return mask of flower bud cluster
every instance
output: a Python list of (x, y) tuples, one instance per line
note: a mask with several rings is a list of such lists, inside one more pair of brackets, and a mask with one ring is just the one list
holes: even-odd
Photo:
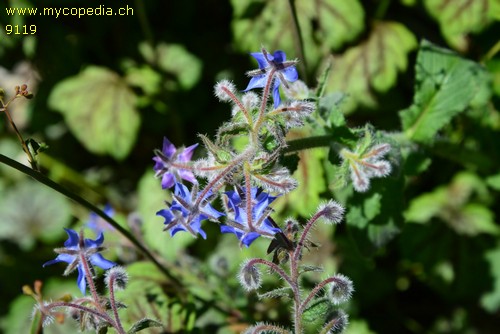
[[(202, 221), (207, 220), (221, 223), (221, 233), (234, 233), (242, 245), (249, 246), (258, 236), (271, 237), (282, 230), (277, 226), (273, 225), (268, 217), (272, 210), (268, 207), (276, 197), (289, 192), (297, 187), (297, 182), (286, 168), (279, 165), (278, 159), (286, 145), (285, 137), (290, 128), (303, 126), (305, 120), (316, 109), (313, 103), (305, 101), (282, 101), (279, 87), (284, 86), (287, 92), (291, 89), (289, 83), (294, 82), (298, 79), (295, 60), (287, 60), (284, 51), (277, 51), (271, 54), (262, 48), (262, 52), (250, 54), (258, 61), (259, 69), (247, 73), (252, 79), (241, 97), (236, 86), (228, 80), (222, 80), (215, 85), (214, 94), (220, 101), (232, 103), (232, 118), (218, 129), (214, 141), (203, 135), (199, 135), (207, 155), (191, 162), (195, 145), (184, 148), (177, 148), (165, 137), (162, 150), (156, 150), (154, 160), (156, 177), (161, 178), (163, 189), (174, 188), (173, 202), (168, 204), (168, 208), (156, 212), (165, 219), (165, 230), (169, 230), (172, 236), (179, 231), (184, 231), (207, 238), (201, 226)], [(224, 203), (225, 213), (215, 210), (210, 204), (218, 196)], [(191, 182), (193, 190), (199, 184), (205, 185), (200, 191), (189, 190), (183, 181)], [(262, 94), (259, 95), (251, 91), (256, 88), (263, 88)], [(274, 103), (270, 105), (271, 96)], [(218, 220), (225, 215), (223, 221)]]

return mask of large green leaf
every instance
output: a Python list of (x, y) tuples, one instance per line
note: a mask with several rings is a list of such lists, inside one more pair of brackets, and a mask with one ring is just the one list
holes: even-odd
[(491, 20), (493, 14), (489, 7), (498, 0), (476, 0), (472, 1), (468, 0), (424, 0), (425, 6), (430, 14), (438, 21), (443, 35), (449, 44), (454, 48), (464, 51), (468, 48), (469, 44), (468, 34), (480, 32)]
[(359, 104), (372, 107), (377, 106), (373, 91), (384, 92), (391, 88), (396, 82), (398, 71), (404, 71), (407, 66), (407, 54), (417, 46), (416, 38), (404, 25), (394, 22), (375, 22), (370, 35), (367, 40), (349, 49), (343, 54), (339, 56), (334, 56), (333, 71), (330, 75), (327, 86), (330, 91), (340, 91), (350, 95), (343, 107), (346, 112), (351, 111)]
[(49, 98), (50, 107), (62, 113), (70, 129), (77, 139), (90, 151), (97, 154), (109, 154), (117, 159), (122, 159), (127, 156), (135, 142), (140, 123), (140, 116), (135, 108), (136, 96), (121, 77), (107, 68), (92, 66), (85, 69), (82, 73), (64, 80), (55, 86)]
[[(364, 12), (358, 0), (320, 0), (316, 1), (304, 0), (295, 0), (295, 4), (301, 32), (303, 39), (306, 59), (300, 59), (314, 64), (318, 62), (321, 57), (327, 55), (331, 49), (337, 49), (345, 43), (354, 39), (363, 29)], [(275, 0), (262, 1), (258, 0), (232, 0), (234, 13), (232, 25), (234, 36), (234, 40), (238, 41), (237, 47), (245, 52), (252, 51), (258, 51), (263, 44), (269, 51), (280, 49), (290, 52), (297, 49), (297, 40), (289, 5), (289, 1)]]
[(479, 107), (487, 103), (491, 92), (488, 73), (477, 63), (463, 58), (448, 50), (436, 46), (427, 41), (423, 41), (417, 58), (416, 71), (416, 83), (414, 99), (412, 106), (400, 112), (404, 132), (408, 138), (421, 142), (430, 142), (439, 130), (447, 124), (456, 115), (466, 110), (470, 106)]
[(497, 248), (489, 251), (484, 254), (484, 256), (488, 262), (490, 266), (490, 275), (494, 278), (493, 283), (493, 287), (492, 291), (484, 294), (481, 299), (481, 303), (484, 308), (490, 312), (496, 312), (500, 307), (500, 246), (497, 246)]

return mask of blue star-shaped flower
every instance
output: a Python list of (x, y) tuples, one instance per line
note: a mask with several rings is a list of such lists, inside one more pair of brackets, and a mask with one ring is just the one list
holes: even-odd
[(173, 197), (175, 198), (169, 209), (164, 209), (157, 212), (156, 214), (165, 218), (165, 226), (164, 230), (170, 230), (171, 237), (180, 231), (187, 231), (194, 235), (199, 234), (206, 240), (206, 234), (201, 227), (201, 222), (206, 219), (215, 220), (224, 214), (214, 209), (209, 203), (209, 198), (212, 197), (212, 192), (208, 191), (198, 206), (195, 206), (197, 196), (199, 196), (196, 191), (190, 192), (186, 186), (180, 183), (176, 183)]
[(272, 91), (274, 103), (274, 108), (277, 108), (281, 102), (279, 87), (282, 82), (287, 88), (288, 86), (287, 82), (295, 82), (298, 78), (298, 73), (295, 67), (296, 61), (286, 61), (286, 53), (280, 50), (276, 51), (272, 55), (262, 48), (262, 52), (252, 53), (251, 54), (257, 61), (259, 66), (259, 70), (250, 71), (246, 73), (252, 78), (244, 92), (256, 88), (261, 88), (265, 87), (271, 73), (273, 73), (274, 81)]
[(162, 178), (162, 188), (164, 189), (174, 187), (175, 182), (179, 182), (183, 179), (192, 183), (197, 183), (196, 179), (191, 171), (184, 168), (191, 159), (195, 148), (199, 145), (197, 144), (192, 145), (181, 150), (176, 148), (165, 136), (164, 138), (162, 151), (156, 150), (155, 151), (156, 156), (152, 158), (155, 162), (154, 170), (156, 176)]
[(252, 227), (248, 221), (249, 216), (246, 207), (246, 202), (240, 193), (235, 191), (229, 191), (225, 193), (228, 198), (227, 204), (230, 211), (234, 212), (234, 217), (232, 225), (221, 225), (221, 233), (234, 233), (243, 244), (248, 247), (256, 239), (262, 235), (270, 237), (281, 231), (278, 227), (274, 227), (268, 216), (271, 210), (269, 206), (277, 197), (271, 195), (262, 191), (260, 188), (255, 187), (251, 189), (251, 213)]
[(83, 238), (83, 231), (79, 234), (73, 230), (64, 228), (68, 236), (68, 240), (65, 241), (64, 248), (58, 248), (53, 251), (59, 254), (56, 258), (43, 264), (44, 267), (60, 262), (69, 263), (64, 273), (65, 276), (72, 272), (76, 267), (78, 270), (78, 276), (77, 283), (81, 292), (85, 295), (87, 285), (85, 272), (81, 257), (83, 255), (90, 267), (90, 266), (94, 265), (106, 270), (116, 265), (117, 264), (104, 258), (99, 252), (103, 251), (104, 247), (101, 246), (104, 240), (103, 233), (99, 234), (96, 240), (86, 239)]

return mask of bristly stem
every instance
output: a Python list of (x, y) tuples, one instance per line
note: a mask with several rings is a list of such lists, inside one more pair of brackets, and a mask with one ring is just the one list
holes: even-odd
[(116, 278), (114, 273), (113, 273), (109, 280), (109, 297), (112, 310), (114, 315), (116, 326), (118, 331), (121, 332), (125, 333), (125, 331), (123, 328), (118, 312), (118, 308), (117, 308), (115, 296), (114, 291), (114, 285)]
[(5, 164), (29, 176), (43, 184), (76, 202), (86, 208), (90, 211), (95, 212), (98, 216), (102, 218), (112, 226), (127, 239), (149, 259), (150, 259), (157, 268), (170, 279), (173, 284), (179, 289), (184, 290), (183, 285), (180, 280), (173, 275), (170, 271), (159, 262), (156, 258), (139, 240), (100, 209), (80, 196), (68, 190), (41, 173), (31, 169), (18, 162), (0, 154), (0, 162)]

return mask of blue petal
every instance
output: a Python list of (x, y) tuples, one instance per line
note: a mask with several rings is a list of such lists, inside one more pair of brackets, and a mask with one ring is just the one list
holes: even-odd
[(281, 71), (283, 74), (286, 80), (292, 82), (296, 81), (298, 78), (298, 73), (296, 68), (294, 67), (296, 66), (290, 66)]
[(286, 55), (284, 51), (278, 50), (274, 52), (273, 57), (275, 59), (273, 59), (275, 63), (283, 63), (286, 59)]
[(86, 291), (86, 279), (84, 270), (80, 264), (78, 267), (78, 273), (77, 284), (79, 288), (83, 295), (85, 295)]
[(85, 239), (84, 242), (84, 247), (87, 248), (95, 248), (101, 245), (102, 245), (103, 241), (104, 241), (104, 237), (102, 232), (100, 232), (96, 240), (89, 239)]
[(79, 236), (77, 232), (71, 229), (64, 228), (64, 229), (68, 235), (69, 239), (64, 242), (64, 246), (67, 248), (76, 247), (78, 247), (79, 240)]
[(169, 210), (167, 209), (163, 209), (157, 212), (156, 211), (156, 215), (161, 216), (165, 218), (165, 220), (164, 224), (169, 224), (175, 217), (173, 213)]
[(250, 81), (246, 89), (242, 91), (244, 91), (245, 92), (255, 88), (263, 88), (266, 84), (267, 79), (267, 75), (268, 74), (264, 75), (253, 76)]
[(249, 247), (250, 244), (259, 237), (260, 237), (260, 234), (256, 232), (248, 232), (241, 240), (241, 242), (247, 247)]
[(187, 231), (185, 227), (180, 224), (177, 224), (177, 225), (170, 229), (170, 234), (172, 238), (177, 232), (183, 231)]
[(99, 267), (105, 270), (109, 269), (112, 267), (116, 265), (116, 263), (108, 260), (104, 258), (101, 254), (97, 253), (90, 256), (90, 262), (94, 265)]
[(185, 201), (190, 204), (191, 203), (191, 199), (190, 192), (186, 186), (181, 183), (177, 182), (175, 185), (175, 189), (174, 191), (175, 195), (180, 197)]
[(278, 79), (276, 77), (276, 82), (273, 89), (273, 94), (274, 106), (275, 110), (280, 105), (281, 101), (279, 89), (279, 83), (280, 83)]
[(60, 254), (54, 259), (46, 262), (41, 266), (44, 267), (57, 263), (62, 262), (64, 262), (70, 264), (75, 260), (75, 256), (74, 255), (64, 254)]
[(197, 219), (193, 220), (193, 221), (190, 225), (190, 226), (193, 230), (194, 231), (200, 234), (203, 238), (204, 239), (206, 239), (206, 234), (201, 227), (201, 220), (204, 219), (200, 217), (203, 217), (200, 215)]
[(250, 55), (254, 57), (257, 61), (260, 69), (266, 68), (268, 65), (268, 63), (263, 54), (264, 53), (250, 53)]

